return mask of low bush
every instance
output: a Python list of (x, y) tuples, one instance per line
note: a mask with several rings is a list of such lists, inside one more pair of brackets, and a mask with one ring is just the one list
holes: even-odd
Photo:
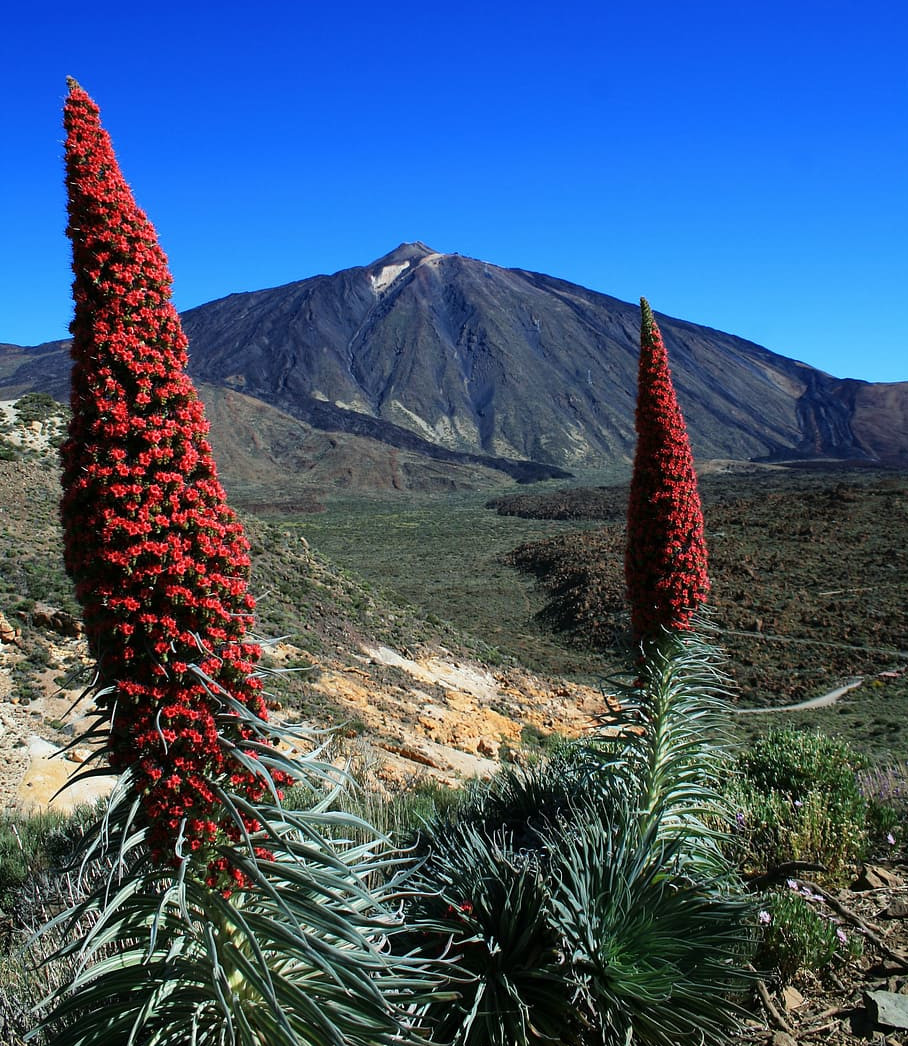
[(796, 860), (821, 864), (830, 880), (840, 881), (865, 852), (867, 845), (867, 804), (858, 785), (855, 772), (865, 763), (843, 740), (786, 728), (771, 730), (738, 755), (737, 774), (728, 785), (727, 799), (736, 811), (736, 835), (737, 859), (746, 871), (760, 873), (785, 862)]
[(34, 421), (43, 422), (53, 415), (64, 412), (65, 408), (54, 400), (49, 394), (40, 392), (24, 394), (14, 405), (20, 422), (25, 423)]
[(858, 957), (862, 949), (862, 941), (859, 937), (849, 936), (841, 926), (815, 909), (814, 904), (820, 900), (807, 889), (797, 889), (793, 882), (788, 888), (773, 891), (764, 895), (764, 909), (760, 911), (761, 936), (755, 959), (756, 965), (776, 982), (783, 984), (790, 982), (800, 970), (819, 973), (831, 964)]
[(866, 766), (866, 759), (854, 751), (844, 740), (826, 735), (787, 728), (774, 728), (755, 741), (739, 755), (738, 764), (745, 777), (763, 792), (775, 791), (783, 793), (793, 800), (801, 799), (809, 790), (822, 790), (841, 798), (843, 803), (860, 804), (861, 797), (855, 774)]
[(875, 854), (889, 855), (902, 852), (908, 840), (905, 833), (908, 822), (908, 765), (903, 763), (869, 768), (858, 773), (858, 785), (867, 805), (867, 822), (871, 851)]

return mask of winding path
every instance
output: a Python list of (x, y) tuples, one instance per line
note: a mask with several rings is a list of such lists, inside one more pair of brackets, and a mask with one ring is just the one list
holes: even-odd
[(830, 706), (836, 703), (844, 694), (857, 687), (864, 681), (864, 677), (853, 677), (846, 683), (822, 695), (794, 704), (778, 706), (768, 706), (756, 708), (740, 708), (736, 709), (737, 714), (751, 714), (771, 712), (785, 712), (810, 709)]

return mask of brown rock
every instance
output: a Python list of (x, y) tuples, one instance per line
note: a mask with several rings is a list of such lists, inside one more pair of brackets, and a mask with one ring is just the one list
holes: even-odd
[(61, 609), (42, 603), (36, 603), (34, 607), (28, 616), (35, 627), (48, 629), (62, 635), (72, 637), (79, 637), (84, 631), (84, 627), (81, 621)]
[(438, 763), (426, 754), (415, 749), (409, 746), (397, 746), (390, 744), (384, 744), (380, 746), (390, 752), (410, 761), (435, 769), (441, 769)]
[(14, 628), (2, 613), (0, 613), (0, 643), (9, 644), (19, 646), (20, 644), (21, 633), (19, 629)]
[(482, 737), (478, 742), (476, 749), (479, 754), (494, 759), (498, 757), (499, 749), (498, 743)]
[(874, 865), (865, 865), (859, 876), (851, 886), (853, 891), (862, 891), (880, 889), (890, 889), (902, 886), (902, 880), (890, 870), (882, 866)]
[(897, 898), (892, 900), (888, 906), (883, 909), (877, 914), (877, 918), (882, 919), (903, 919), (908, 918), (908, 900), (901, 898)]
[(60, 749), (36, 736), (32, 736), (28, 743), (29, 760), (27, 769), (19, 784), (16, 804), (24, 811), (35, 809), (49, 809), (69, 811), (80, 805), (94, 802), (97, 798), (108, 795), (116, 780), (114, 776), (97, 776), (68, 784), (74, 768), (71, 762), (61, 757)]
[(803, 996), (797, 989), (792, 986), (786, 986), (782, 992), (782, 1001), (783, 1005), (786, 1010), (792, 1010), (796, 1009), (804, 1004), (805, 1000)]

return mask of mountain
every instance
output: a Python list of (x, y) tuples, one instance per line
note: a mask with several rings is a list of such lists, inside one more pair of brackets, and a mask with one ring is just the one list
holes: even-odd
[[(630, 460), (634, 445), (633, 423), (640, 316), (637, 307), (547, 275), (496, 266), (412, 242), (372, 263), (262, 291), (233, 294), (182, 314), (191, 349), (190, 370), (196, 380), (214, 390), (229, 390), (280, 411), (283, 427), (296, 424), (301, 445), (329, 432), (352, 442), (338, 456), (361, 452), (366, 440), (374, 455), (407, 454), (414, 477), (429, 460), (439, 478), (453, 470), (493, 470), (520, 479), (543, 478), (563, 470)], [(824, 457), (893, 464), (908, 461), (908, 382), (884, 385), (834, 377), (727, 333), (658, 315), (696, 457), (773, 460)], [(60, 394), (67, 384), (63, 342), (26, 349), (0, 345), (0, 396), (39, 390)]]

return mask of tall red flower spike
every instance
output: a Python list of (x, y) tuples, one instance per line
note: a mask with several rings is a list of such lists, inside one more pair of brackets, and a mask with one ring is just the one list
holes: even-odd
[(633, 634), (637, 641), (657, 638), (665, 631), (688, 630), (692, 614), (705, 601), (709, 587), (701, 505), (688, 436), (672, 383), (665, 344), (648, 302), (641, 298), (641, 344), (636, 415), (637, 444), (630, 492), (625, 570)]
[[(254, 802), (264, 795), (262, 779), (247, 769), (241, 753), (251, 731), (238, 706), (264, 721), (266, 713), (259, 679), (251, 675), (261, 651), (246, 638), (255, 603), (247, 591), (248, 543), (218, 481), (201, 402), (186, 373), (187, 341), (170, 298), (171, 277), (154, 229), (135, 202), (100, 123), (98, 107), (73, 79), (64, 111), (68, 229), (73, 248), (72, 423), (62, 451), (65, 561), (83, 608), (88, 643), (100, 673), (99, 705), (109, 717), (109, 760), (115, 771), (131, 770), (142, 799), (152, 853), (161, 861), (200, 850), (206, 855), (219, 837), (240, 838), (243, 829), (225, 814), (211, 787), (218, 782)], [(231, 872), (221, 858), (211, 865), (211, 883), (226, 887)]]

